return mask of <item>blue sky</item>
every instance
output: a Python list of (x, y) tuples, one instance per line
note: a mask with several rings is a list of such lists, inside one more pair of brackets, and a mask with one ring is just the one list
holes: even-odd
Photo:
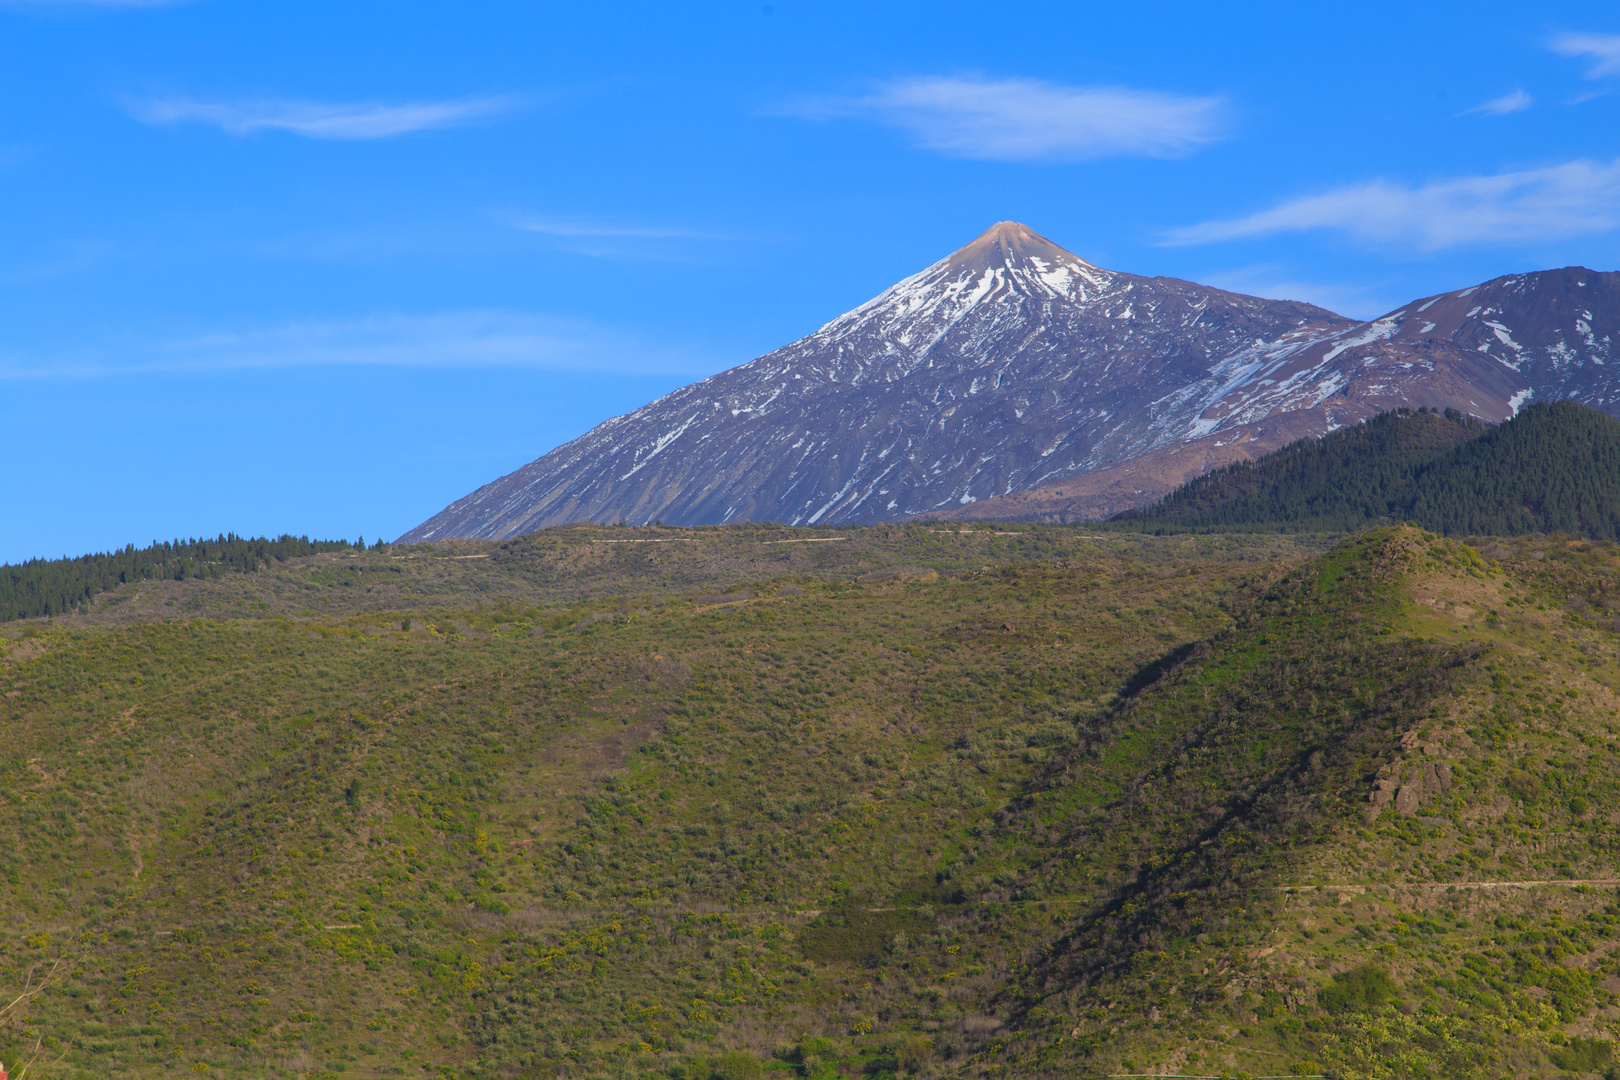
[(1620, 13), (1590, 3), (1104, 5), (828, 2), (586, 4), (0, 0), (0, 376), (7, 464), (0, 561), (221, 531), (393, 537), (476, 486), (661, 393), (790, 341), (963, 244), (996, 220), (1018, 219), (1093, 262), (1374, 315), (1411, 298), (1510, 272), (1573, 264), (1614, 270), (1620, 213)]

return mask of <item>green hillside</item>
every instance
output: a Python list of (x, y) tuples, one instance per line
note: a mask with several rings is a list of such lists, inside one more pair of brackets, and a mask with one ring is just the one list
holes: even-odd
[(1259, 459), (1221, 468), (1187, 483), (1154, 507), (1120, 516), (1125, 527), (1149, 530), (1200, 531), (1275, 529), (1345, 532), (1404, 520), (1450, 536), (1519, 535), (1537, 532), (1560, 532), (1607, 540), (1620, 539), (1620, 422), (1571, 401), (1531, 406), (1504, 424), (1488, 429), (1458, 414), (1396, 411), (1318, 439), (1305, 439)]
[(32, 1076), (567, 1077), (1281, 1075), (1400, 1077), (1603, 1073), (1620, 1015), (1620, 876), (1613, 809), (1620, 794), (1620, 586), (1614, 547), (1525, 537), (1476, 549), (1406, 527), (1372, 531), (1322, 554), (1312, 538), (1104, 536), (1066, 528), (559, 530), (512, 542), (311, 555), (269, 573), (123, 586), (77, 617), (9, 626), (0, 671), (0, 1006), (35, 988), (0, 1018), (0, 1061), (34, 1060)]

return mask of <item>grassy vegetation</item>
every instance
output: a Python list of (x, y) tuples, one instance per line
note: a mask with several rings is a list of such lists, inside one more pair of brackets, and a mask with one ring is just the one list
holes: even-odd
[(1313, 537), (1105, 537), (1065, 528), (790, 530), (751, 527), (705, 530), (564, 529), (515, 542), (314, 555), (269, 574), (132, 585), (101, 598), (85, 616), (13, 626), (0, 643), (0, 988), (48, 985), (3, 1019), (0, 1061), (37, 1054), (45, 1076), (1079, 1076), (1133, 1073), (1495, 1076), (1607, 1070), (1620, 987), (1616, 845), (1619, 586), (1612, 547), (1535, 538), (1460, 544), (1406, 528), (1367, 534), (1331, 549)]

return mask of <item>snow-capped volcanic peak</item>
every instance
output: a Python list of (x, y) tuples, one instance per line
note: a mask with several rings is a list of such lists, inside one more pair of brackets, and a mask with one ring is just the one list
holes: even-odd
[(1526, 400), (1571, 397), (1620, 415), (1620, 367), (1611, 350), (1620, 332), (1620, 276), (1575, 268), (1509, 277), (1408, 305), (1363, 324), (1304, 303), (1259, 299), (1185, 281), (1102, 270), (1017, 223), (1001, 222), (955, 252), (804, 338), (623, 415), (469, 495), (405, 536), (412, 541), (454, 536), (504, 537), (571, 521), (701, 524), (764, 519), (796, 524), (856, 523), (971, 510), (974, 505), (1110, 472), (1118, 482), (1085, 512), (1111, 512), (1149, 501), (1186, 476), (1401, 406), (1454, 408), (1491, 420), (1507, 418)]
[(1001, 222), (953, 253), (797, 341), (615, 419), (459, 501), (406, 536), (413, 541), (448, 536), (508, 536), (568, 520), (693, 523), (753, 520), (822, 524), (893, 519), (958, 506), (1092, 470), (1143, 453), (1210, 400), (1187, 398), (1229, 356), (1349, 328), (1351, 321), (1306, 304), (1258, 299), (1169, 278), (1150, 278), (1100, 269), (1018, 223)]
[(1114, 290), (1122, 276), (1100, 269), (1017, 222), (1000, 222), (960, 249), (823, 327), (812, 339), (831, 343), (854, 336), (882, 335), (907, 348), (928, 347), (937, 341), (941, 333), (973, 309), (982, 308), (1020, 315), (1029, 304), (1042, 305), (1057, 301), (1086, 304)]
[(1029, 296), (1038, 296), (1044, 293), (1080, 302), (1092, 299), (1114, 286), (1119, 276), (1097, 267), (1017, 222), (1002, 222), (993, 226), (969, 244), (910, 280), (914, 281), (931, 274), (958, 280), (995, 281)]

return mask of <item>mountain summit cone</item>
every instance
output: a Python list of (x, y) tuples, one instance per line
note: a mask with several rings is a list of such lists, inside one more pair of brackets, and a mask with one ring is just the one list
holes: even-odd
[(407, 543), (454, 537), (504, 538), (552, 525), (583, 521), (695, 525), (757, 520), (814, 525), (867, 523), (916, 516), (1094, 518), (1145, 505), (1191, 476), (1400, 407), (1452, 408), (1489, 421), (1507, 419), (1527, 400), (1571, 397), (1612, 413), (1620, 409), (1620, 365), (1605, 365), (1620, 325), (1620, 276), (1576, 268), (1510, 277), (1409, 305), (1366, 324), (1306, 303), (1255, 298), (1172, 278), (1141, 276), (1098, 268), (1017, 222), (999, 222), (962, 248), (796, 342), (620, 416), (461, 499), (400, 538)]
[(1013, 266), (1035, 259), (1050, 265), (1074, 264), (1092, 271), (1099, 269), (1021, 223), (1010, 221), (997, 222), (975, 239), (952, 254), (945, 261), (947, 265), (959, 269), (982, 270), (998, 266)]

